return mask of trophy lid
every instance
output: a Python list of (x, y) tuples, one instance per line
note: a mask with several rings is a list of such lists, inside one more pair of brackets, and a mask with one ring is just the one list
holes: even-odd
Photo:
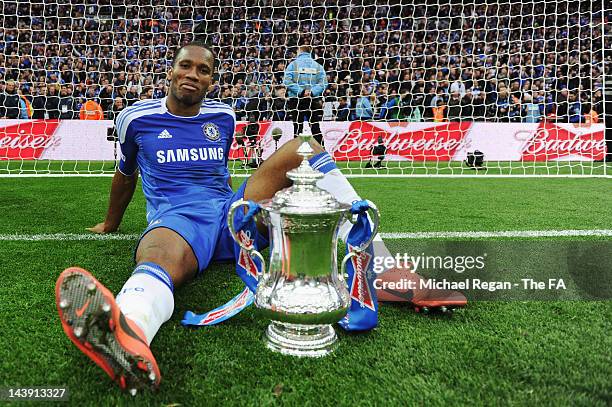
[(339, 202), (329, 193), (316, 185), (317, 181), (324, 177), (324, 174), (312, 168), (308, 160), (313, 155), (314, 151), (308, 142), (313, 136), (308, 134), (299, 135), (302, 142), (296, 153), (304, 158), (299, 166), (291, 171), (287, 172), (287, 177), (293, 181), (293, 186), (284, 189), (276, 193), (274, 197), (271, 201), (271, 207), (281, 213), (294, 214), (311, 214), (341, 212), (346, 210), (351, 206)]

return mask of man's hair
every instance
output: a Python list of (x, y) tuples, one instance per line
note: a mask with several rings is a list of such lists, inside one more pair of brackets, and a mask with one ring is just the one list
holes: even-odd
[(298, 48), (303, 51), (306, 52), (311, 53), (312, 51), (312, 40), (309, 34), (300, 34), (298, 40)]
[(208, 43), (200, 39), (196, 39), (184, 45), (177, 49), (174, 55), (171, 63), (171, 67), (174, 68), (177, 58), (181, 51), (186, 47), (194, 46), (196, 47), (200, 47), (209, 51), (213, 57), (213, 68), (215, 67), (217, 62), (216, 55), (212, 46)]

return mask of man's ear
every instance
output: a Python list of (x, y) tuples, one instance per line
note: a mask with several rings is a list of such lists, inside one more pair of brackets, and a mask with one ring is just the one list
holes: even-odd
[(173, 70), (174, 69), (170, 68), (167, 73), (167, 77), (166, 78), (169, 83), (172, 79)]

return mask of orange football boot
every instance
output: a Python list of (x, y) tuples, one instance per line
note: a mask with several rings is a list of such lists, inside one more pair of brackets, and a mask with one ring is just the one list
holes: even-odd
[(77, 267), (70, 267), (61, 273), (56, 284), (56, 303), (62, 326), (66, 334), (76, 346), (106, 372), (112, 380), (116, 381), (123, 390), (128, 390), (134, 396), (138, 389), (149, 388), (156, 391), (160, 383), (161, 376), (158, 366), (141, 329), (133, 322), (124, 316), (115, 301), (113, 294), (87, 271)]

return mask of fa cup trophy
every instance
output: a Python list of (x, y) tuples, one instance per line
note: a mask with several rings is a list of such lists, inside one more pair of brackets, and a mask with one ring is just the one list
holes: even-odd
[[(311, 135), (301, 135), (302, 143), (296, 152), (304, 158), (299, 167), (287, 173), (287, 177), (293, 181), (293, 186), (280, 191), (272, 198), (258, 203), (260, 210), (256, 217), (268, 227), (270, 244), (269, 265), (267, 270), (262, 255), (252, 247), (246, 247), (237, 234), (234, 225), (235, 210), (242, 210), (247, 201), (239, 200), (230, 207), (228, 224), (234, 238), (239, 245), (261, 260), (263, 269), (255, 292), (255, 304), (263, 315), (271, 320), (266, 332), (268, 349), (288, 355), (317, 357), (326, 355), (333, 350), (337, 337), (332, 324), (337, 323), (346, 315), (350, 304), (350, 297), (344, 277), (345, 264), (357, 252), (350, 252), (343, 260), (339, 274), (337, 260), (337, 243), (339, 226), (346, 219), (352, 220), (351, 205), (338, 202), (332, 195), (316, 186), (316, 182), (325, 175), (310, 166), (308, 159), (314, 152), (309, 143)], [(368, 246), (376, 233), (379, 222), (378, 212), (372, 203), (370, 210), (374, 227), (371, 238), (361, 246), (361, 250)]]

